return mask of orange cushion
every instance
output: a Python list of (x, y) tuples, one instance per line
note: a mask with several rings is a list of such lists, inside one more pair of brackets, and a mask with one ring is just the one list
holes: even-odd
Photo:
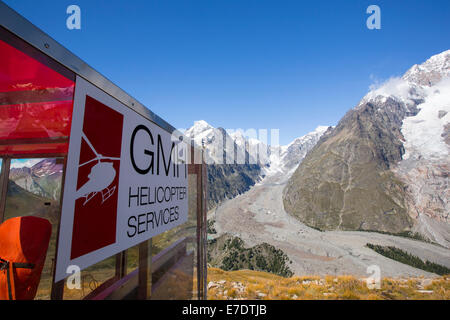
[[(34, 264), (34, 269), (12, 267), (12, 273), (10, 282), (12, 286), (13, 299), (22, 300), (33, 300), (36, 294), (45, 260), (51, 234), (52, 225), (45, 219), (31, 216), (20, 217), (12, 218), (0, 224), (0, 258), (13, 263), (23, 263)], [(5, 269), (0, 271), (0, 300), (5, 300), (9, 299), (7, 274), (9, 270)]]

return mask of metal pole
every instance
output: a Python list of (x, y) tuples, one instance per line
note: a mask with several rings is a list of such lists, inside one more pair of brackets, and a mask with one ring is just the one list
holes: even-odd
[(10, 167), (10, 163), (11, 159), (9, 158), (3, 158), (2, 165), (1, 164), (0, 183), (0, 223), (2, 223), (4, 219), (6, 206), (7, 190), (9, 177)]
[(203, 299), (207, 301), (207, 195), (208, 197), (207, 190), (207, 166), (204, 161), (204, 148), (202, 151), (202, 163), (201, 167), (202, 187), (202, 250), (203, 256), (202, 254), (203, 291)]
[(64, 290), (64, 286), (65, 280), (60, 280), (59, 282), (55, 282), (56, 268), (56, 264), (58, 252), (59, 240), (60, 228), (62, 208), (62, 203), (64, 195), (65, 178), (67, 166), (67, 157), (64, 157), (63, 162), (63, 171), (61, 183), (60, 204), (60, 210), (58, 220), (58, 227), (56, 241), (55, 246), (55, 250), (54, 263), (52, 273), (53, 273), (52, 282), (52, 286), (50, 300), (63, 300)]
[(139, 246), (139, 257), (138, 290), (138, 300), (148, 300), (151, 298), (152, 286), (152, 239), (142, 242)]

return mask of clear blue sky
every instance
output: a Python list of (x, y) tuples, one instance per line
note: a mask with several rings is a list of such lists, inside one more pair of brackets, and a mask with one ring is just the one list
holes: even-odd
[[(450, 0), (390, 0), (293, 1), (275, 0), (151, 0), (7, 0), (5, 2), (156, 113), (178, 128), (188, 128), (195, 120), (204, 119), (215, 127), (234, 128), (280, 128), (280, 138), (282, 145), (314, 129), (318, 125), (333, 125), (368, 92), (369, 84), (402, 74), (412, 65), (450, 48)], [(66, 7), (71, 4), (80, 5), (82, 12), (82, 28), (79, 32), (66, 29)], [(380, 5), (382, 15), (382, 30), (368, 30), (366, 26), (366, 8), (371, 4)]]

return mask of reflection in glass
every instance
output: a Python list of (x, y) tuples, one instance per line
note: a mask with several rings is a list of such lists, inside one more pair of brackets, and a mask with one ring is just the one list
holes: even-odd
[(114, 278), (116, 273), (116, 255), (109, 258), (89, 267), (81, 272), (80, 284), (80, 288), (73, 288), (69, 289), (67, 285), (67, 278), (66, 280), (64, 290), (64, 300), (80, 300), (84, 298), (96, 289), (102, 284), (108, 280)]
[(138, 268), (139, 262), (139, 245), (137, 245), (135, 246), (130, 248), (126, 250), (127, 254), (127, 258), (126, 263), (127, 261), (126, 270), (126, 274), (128, 274)]
[(188, 179), (189, 207), (188, 220), (185, 224), (163, 233), (153, 238), (152, 243), (152, 253), (154, 261), (161, 260), (168, 260), (164, 264), (152, 263), (152, 268), (158, 267), (152, 271), (152, 294), (151, 299), (158, 300), (162, 300), (193, 299), (196, 295), (196, 275), (195, 266), (197, 262), (196, 257), (197, 245), (196, 241), (197, 227), (197, 191), (196, 189), (197, 175), (189, 174)]
[(41, 279), (35, 299), (50, 299), (51, 289), (52, 289), (53, 267), (55, 262), (56, 242), (60, 212), (60, 204), (61, 186), (63, 170), (63, 159), (51, 158), (45, 159), (12, 159), (11, 161), (6, 200), (6, 204), (4, 220), (21, 216), (37, 216), (48, 220), (52, 226), (52, 232), (45, 262), (41, 277)]
[(0, 154), (8, 154), (12, 155), (62, 153), (67, 152), (68, 137), (70, 133), (75, 83), (75, 75), (71, 72), (12, 34), (0, 27), (0, 124), (0, 139), (4, 142), (0, 148)]

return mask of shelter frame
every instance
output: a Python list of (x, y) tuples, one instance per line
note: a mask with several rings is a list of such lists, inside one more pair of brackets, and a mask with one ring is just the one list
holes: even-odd
[[(206, 220), (207, 210), (207, 173), (203, 155), (204, 151), (191, 145), (191, 161), (188, 167), (188, 173), (196, 176), (197, 200), (196, 198), (197, 222), (195, 239), (184, 238), (179, 240), (152, 257), (152, 239), (142, 242), (139, 246), (139, 264), (137, 269), (130, 273), (126, 274), (127, 255), (125, 251), (116, 255), (115, 276), (105, 282), (84, 298), (93, 300), (106, 299), (124, 299), (128, 298), (147, 299), (151, 298), (152, 292), (157, 283), (151, 283), (160, 280), (154, 276), (163, 268), (170, 269), (185, 258), (186, 248), (190, 240), (196, 243), (196, 270), (197, 290), (196, 295), (198, 299), (206, 299), (207, 287)], [(174, 127), (151, 111), (142, 104), (95, 70), (60, 44), (0, 0), (0, 27), (22, 40), (42, 54), (94, 85), (143, 117), (170, 133), (177, 131)], [(11, 158), (60, 158), (63, 162), (64, 173), (67, 160), (67, 153), (17, 154), (12, 155), (4, 154), (0, 151), (1, 164), (0, 179), (0, 224), (4, 219)], [(51, 293), (51, 300), (63, 300), (64, 286), (64, 281), (53, 282)], [(13, 141), (17, 144), (37, 144), (43, 141), (37, 139)], [(67, 142), (69, 138), (63, 138), (53, 139), (53, 143)], [(195, 153), (195, 159), (202, 159), (201, 163), (197, 164), (193, 161)], [(0, 139), (0, 146), (6, 143), (11, 145), (11, 141), (4, 142)], [(64, 174), (63, 175), (62, 187), (64, 185)], [(53, 277), (55, 273), (53, 269)]]

